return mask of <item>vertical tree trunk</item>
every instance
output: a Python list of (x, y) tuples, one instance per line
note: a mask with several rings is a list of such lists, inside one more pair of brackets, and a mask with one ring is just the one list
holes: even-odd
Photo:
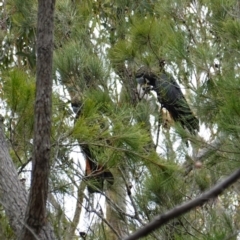
[[(16, 236), (18, 236), (22, 228), (24, 221), (24, 215), (27, 205), (27, 193), (21, 182), (18, 179), (18, 175), (16, 169), (10, 156), (8, 146), (4, 136), (3, 121), (2, 117), (0, 117), (0, 184), (0, 200), (1, 204), (4, 208), (6, 214), (9, 220), (10, 225), (14, 232)], [(43, 228), (38, 237), (39, 239), (44, 240), (52, 240), (56, 239), (52, 227), (48, 224)]]
[(37, 41), (37, 66), (35, 112), (34, 135), (33, 165), (31, 186), (25, 219), (25, 223), (23, 229), (20, 239), (26, 240), (31, 239), (38, 235), (47, 222), (46, 215), (46, 206), (48, 191), (48, 183), (50, 167), (50, 142), (51, 120), (52, 86), (52, 68), (53, 46), (53, 21), (55, 0), (39, 0), (38, 5)]
[(1, 116), (0, 123), (0, 184), (0, 201), (3, 206), (7, 216), (8, 216), (9, 222), (11, 227), (17, 236), (20, 231), (22, 227), (22, 223), (24, 219), (24, 213), (26, 209), (27, 201), (27, 195), (26, 191), (21, 183), (18, 179), (18, 175), (15, 167), (9, 154), (7, 143), (4, 136), (3, 124), (3, 120)]
[[(108, 187), (106, 194), (109, 199), (113, 202), (124, 212), (120, 212), (112, 206), (112, 204), (107, 201), (106, 202), (106, 217), (107, 221), (111, 224), (111, 226), (118, 234), (122, 238), (126, 237), (129, 234), (124, 213), (126, 212), (126, 193), (127, 193), (124, 180), (123, 179), (119, 170), (120, 169), (114, 169), (114, 171), (112, 170), (114, 177), (114, 183), (113, 185)], [(112, 230), (108, 228), (108, 235), (109, 239), (114, 240), (119, 240), (119, 238)]]

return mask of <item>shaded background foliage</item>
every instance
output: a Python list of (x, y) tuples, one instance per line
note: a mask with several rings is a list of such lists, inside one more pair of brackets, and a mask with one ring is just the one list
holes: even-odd
[[(49, 200), (50, 217), (59, 239), (79, 239), (79, 231), (85, 231), (88, 239), (116, 239), (124, 236), (137, 229), (158, 214), (167, 210), (182, 202), (193, 198), (219, 181), (239, 166), (239, 117), (240, 113), (239, 84), (239, 61), (240, 8), (238, 0), (224, 1), (192, 1), (186, 0), (182, 1), (121, 1), (59, 0), (56, 4), (55, 18), (53, 123), (52, 130), (52, 159)], [(1, 105), (0, 109), (5, 118), (6, 134), (10, 143), (11, 156), (18, 169), (20, 178), (25, 178), (30, 170), (27, 164), (31, 160), (33, 125), (33, 101), (35, 93), (34, 79), (36, 64), (35, 59), (37, 1), (10, 0), (1, 2), (0, 20), (1, 34), (0, 65), (1, 69), (0, 88)], [(220, 197), (174, 221), (145, 239), (229, 239), (236, 239), (239, 228), (239, 187), (237, 183)], [(137, 88), (134, 75), (138, 68), (145, 65), (158, 74), (161, 70), (158, 63), (165, 62), (165, 70), (177, 79), (193, 111), (201, 122), (200, 136), (194, 137), (187, 133), (176, 124), (169, 129), (163, 128), (163, 116), (159, 110), (154, 94), (144, 99)], [(102, 199), (107, 199), (104, 206), (99, 194), (90, 195), (84, 187), (91, 183), (84, 175), (84, 158), (79, 147), (87, 144), (96, 157), (95, 161), (108, 168), (114, 174), (115, 180), (113, 187), (105, 183)], [(218, 141), (218, 146), (209, 151), (199, 166), (194, 160), (196, 155), (204, 148)], [(12, 240), (3, 211), (1, 215), (1, 235)], [(76, 120), (70, 104), (75, 103), (81, 106), (81, 116)], [(73, 205), (72, 214), (68, 214), (69, 205)], [(185, 139), (189, 140), (191, 147), (187, 148)], [(185, 172), (188, 166), (193, 169), (189, 172)]]

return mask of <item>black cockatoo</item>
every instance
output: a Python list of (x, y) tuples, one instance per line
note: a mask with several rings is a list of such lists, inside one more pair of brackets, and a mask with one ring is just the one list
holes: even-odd
[[(101, 193), (103, 190), (104, 181), (105, 179), (108, 183), (113, 184), (114, 182), (114, 177), (112, 173), (107, 169), (105, 167), (100, 165), (96, 162), (96, 158), (91, 151), (88, 145), (86, 144), (80, 144), (80, 146), (84, 155), (86, 163), (85, 176), (88, 183), (87, 188), (90, 194), (91, 193)], [(79, 103), (75, 102), (71, 103), (73, 111), (76, 113), (76, 121), (80, 116), (81, 118), (81, 109), (83, 105)]]
[(142, 67), (137, 71), (136, 75), (136, 79), (139, 84), (147, 91), (154, 90), (157, 94), (158, 100), (161, 104), (162, 107), (166, 108), (175, 122), (179, 122), (183, 128), (187, 129), (192, 134), (196, 134), (199, 130), (199, 121), (193, 114), (180, 88), (180, 87), (174, 79), (174, 78), (165, 73), (162, 73), (158, 75), (155, 74), (144, 67)]

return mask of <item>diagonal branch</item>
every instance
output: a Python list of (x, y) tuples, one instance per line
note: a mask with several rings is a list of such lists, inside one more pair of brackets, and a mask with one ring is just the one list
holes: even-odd
[(184, 203), (174, 208), (163, 214), (159, 215), (152, 220), (151, 222), (134, 233), (130, 236), (124, 239), (125, 240), (132, 240), (139, 239), (149, 234), (153, 231), (159, 228), (171, 220), (178, 217), (187, 212), (195, 208), (196, 207), (201, 206), (206, 202), (211, 199), (216, 197), (222, 193), (224, 189), (225, 189), (235, 182), (240, 178), (240, 169), (239, 169), (233, 173), (229, 176), (223, 181), (217, 184), (209, 190), (204, 193), (198, 197), (194, 199)]

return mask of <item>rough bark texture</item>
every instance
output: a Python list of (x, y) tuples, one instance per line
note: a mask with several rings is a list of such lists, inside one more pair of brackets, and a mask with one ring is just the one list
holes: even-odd
[[(3, 206), (9, 221), (11, 227), (15, 233), (16, 236), (18, 236), (23, 226), (24, 220), (24, 215), (26, 210), (27, 204), (27, 193), (23, 185), (18, 179), (18, 175), (16, 169), (10, 156), (8, 147), (7, 143), (5, 139), (2, 121), (4, 120), (0, 116), (0, 184), (0, 201), (2, 206)], [(54, 235), (53, 229), (48, 223), (42, 230), (38, 236), (38, 238), (31, 238), (34, 239), (42, 239), (40, 240), (47, 239), (52, 240), (56, 239)]]
[(1, 116), (0, 123), (0, 201), (3, 206), (10, 223), (11, 227), (17, 235), (20, 231), (24, 220), (24, 215), (27, 203), (27, 194), (22, 184), (18, 179), (18, 175), (15, 167), (9, 154), (9, 150), (5, 138), (3, 128), (3, 120)]
[(46, 204), (48, 192), (48, 182), (50, 167), (50, 142), (51, 120), (52, 72), (53, 42), (53, 20), (55, 0), (39, 0), (38, 5), (37, 41), (37, 72), (36, 91), (35, 112), (34, 135), (33, 165), (31, 186), (25, 220), (25, 224), (20, 238), (25, 240), (34, 239), (34, 236), (38, 235), (43, 227), (47, 224), (46, 215)]

